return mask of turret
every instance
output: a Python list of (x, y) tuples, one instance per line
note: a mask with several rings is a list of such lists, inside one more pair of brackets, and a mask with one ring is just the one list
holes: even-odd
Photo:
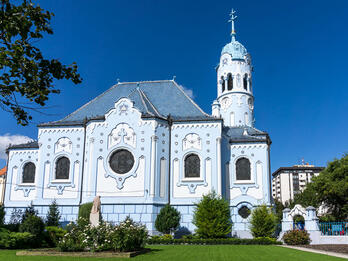
[[(236, 18), (234, 9), (230, 14), (231, 18), (230, 21), (232, 26), (231, 37), (231, 42), (225, 45), (221, 53), (220, 62), (217, 71), (217, 103), (220, 104), (220, 112), (221, 116), (224, 120), (224, 125), (232, 127), (237, 126), (249, 126), (253, 127), (254, 122), (253, 109), (254, 99), (252, 89), (252, 68), (250, 55), (248, 54), (246, 49), (241, 43), (236, 40), (236, 34), (234, 26), (234, 22)], [(214, 102), (214, 106), (216, 109), (216, 105)]]

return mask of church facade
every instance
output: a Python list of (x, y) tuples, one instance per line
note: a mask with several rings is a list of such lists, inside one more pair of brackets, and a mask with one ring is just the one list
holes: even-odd
[(270, 153), (271, 142), (267, 133), (254, 128), (254, 100), (252, 84), (252, 70), (251, 59), (245, 47), (237, 41), (234, 29), (234, 13), (231, 17), (232, 25), (231, 41), (223, 48), (217, 70), (217, 98), (212, 105), (212, 114), (205, 113), (183, 90), (174, 80), (118, 83), (94, 99), (61, 120), (38, 125), (38, 140), (26, 144), (10, 146), (8, 150), (8, 168), (4, 201), (7, 223), (13, 211), (26, 208), (30, 203), (36, 208), (41, 216), (45, 216), (51, 203), (55, 199), (59, 206), (63, 222), (73, 221), (77, 219), (79, 204), (90, 202), (98, 195), (101, 200), (101, 210), (104, 220), (117, 223), (129, 216), (133, 219), (146, 225), (150, 232), (155, 233), (154, 221), (161, 208), (168, 203), (179, 210), (181, 214), (181, 228), (194, 231), (195, 227), (192, 223), (194, 204), (200, 200), (204, 194), (214, 191), (229, 202), (233, 221), (233, 233), (243, 237), (250, 237), (248, 217), (250, 212), (255, 206), (263, 204), (271, 205)]

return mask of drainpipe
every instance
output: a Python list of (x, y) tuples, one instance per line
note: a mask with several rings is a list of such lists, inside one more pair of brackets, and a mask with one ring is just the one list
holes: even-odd
[(171, 128), (173, 124), (173, 120), (170, 114), (169, 114), (167, 118), (168, 123), (169, 127), (169, 153), (168, 168), (169, 172), (168, 170), (168, 203), (170, 206), (171, 192), (171, 187), (170, 183), (171, 179), (171, 142), (172, 144), (171, 136), (171, 132), (172, 132)]

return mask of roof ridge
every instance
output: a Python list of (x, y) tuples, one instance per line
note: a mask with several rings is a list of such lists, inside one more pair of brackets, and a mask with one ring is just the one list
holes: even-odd
[(141, 89), (140, 91), (140, 88), (137, 88), (137, 90), (139, 94), (141, 101), (143, 104), (147, 112), (148, 113), (152, 115), (154, 115), (151, 111), (150, 112), (143, 98), (143, 94)]
[(149, 102), (150, 105), (157, 114), (158, 116), (162, 116), (154, 105), (147, 96), (145, 92), (142, 90), (140, 90), (142, 94), (143, 94), (145, 99)]

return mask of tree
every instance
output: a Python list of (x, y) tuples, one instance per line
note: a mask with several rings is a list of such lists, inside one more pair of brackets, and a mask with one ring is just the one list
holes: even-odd
[(285, 208), (285, 207), (282, 203), (282, 202), (276, 199), (275, 198), (274, 205), (276, 216), (277, 222), (278, 224), (281, 223), (281, 222), (283, 218), (283, 211)]
[(251, 215), (250, 224), (250, 229), (252, 234), (254, 238), (261, 237), (273, 237), (276, 227), (276, 217), (273, 213), (272, 210), (265, 205), (261, 205), (253, 210)]
[(0, 108), (13, 114), (16, 119), (18, 124), (27, 125), (32, 118), (28, 111), (33, 110), (39, 111), (35, 107), (26, 105), (30, 102), (43, 107), (48, 99), (50, 93), (59, 93), (59, 90), (54, 87), (53, 82), (55, 80), (65, 79), (70, 80), (75, 84), (81, 83), (82, 79), (77, 72), (77, 66), (75, 62), (68, 66), (63, 64), (57, 59), (46, 59), (38, 48), (32, 44), (43, 38), (43, 34), (53, 34), (50, 24), (50, 20), (54, 14), (41, 8), (40, 6), (33, 4), (31, 0), (15, 1), (16, 5), (10, 0), (1, 0), (0, 7)]
[(33, 204), (32, 206), (32, 201), (31, 203), (25, 210), (22, 217), (21, 222), (24, 223), (24, 222), (28, 217), (32, 216), (36, 216), (38, 215), (38, 211), (35, 210)]
[(180, 212), (168, 204), (161, 209), (159, 214), (157, 216), (155, 222), (155, 226), (158, 231), (163, 233), (166, 234), (170, 234), (176, 230), (179, 226), (180, 224), (180, 220), (181, 216)]
[(348, 219), (348, 153), (345, 156), (341, 158), (328, 163), (328, 166), (316, 177), (314, 177), (312, 183), (308, 184), (308, 185), (305, 191), (309, 190), (313, 190), (315, 192), (315, 196), (320, 203), (327, 207), (329, 212), (336, 220), (343, 221)]
[(5, 221), (5, 216), (6, 214), (5, 209), (3, 205), (1, 205), (0, 208), (0, 227), (2, 227), (4, 225)]
[(232, 224), (229, 205), (227, 201), (220, 196), (217, 196), (216, 192), (211, 192), (210, 194), (204, 195), (200, 202), (196, 204), (196, 208), (194, 212), (193, 223), (197, 228), (196, 231), (199, 236), (203, 238), (223, 238), (228, 236), (231, 232), (232, 228)]
[(50, 206), (49, 205), (49, 210), (47, 214), (46, 221), (46, 225), (49, 226), (58, 226), (59, 224), (60, 217), (61, 217), (56, 200), (53, 200)]

